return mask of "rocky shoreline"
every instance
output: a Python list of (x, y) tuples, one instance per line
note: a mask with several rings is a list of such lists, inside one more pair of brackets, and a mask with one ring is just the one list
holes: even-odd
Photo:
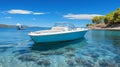
[(97, 30), (120, 30), (120, 28), (90, 28), (88, 29)]
[(92, 25), (94, 26), (90, 26), (87, 28), (94, 30), (120, 30), (120, 24), (116, 25), (115, 25), (107, 27), (106, 25), (102, 26)]

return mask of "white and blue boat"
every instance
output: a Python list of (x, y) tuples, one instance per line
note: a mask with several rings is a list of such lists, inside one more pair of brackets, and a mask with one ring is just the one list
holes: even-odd
[(39, 31), (31, 32), (28, 34), (35, 43), (39, 43), (50, 42), (54, 42), (67, 41), (76, 39), (83, 38), (85, 34), (88, 30), (88, 29), (83, 28), (79, 28), (73, 27), (75, 26), (69, 23), (57, 23), (49, 30), (43, 30)]

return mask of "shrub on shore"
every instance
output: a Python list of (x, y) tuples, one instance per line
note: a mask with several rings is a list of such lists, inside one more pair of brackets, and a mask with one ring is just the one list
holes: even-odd
[[(96, 25), (103, 24), (103, 22), (107, 28), (108, 27), (115, 25), (120, 24), (120, 8), (119, 8), (114, 11), (104, 16), (96, 16), (92, 18), (92, 20), (93, 24), (86, 24), (88, 25), (86, 25), (87, 27), (92, 26), (93, 26), (94, 23), (94, 25), (98, 26)], [(100, 26), (97, 27), (103, 27), (104, 25), (103, 26), (100, 25)]]

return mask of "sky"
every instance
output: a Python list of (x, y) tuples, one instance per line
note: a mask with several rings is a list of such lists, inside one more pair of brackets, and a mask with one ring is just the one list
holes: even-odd
[(54, 23), (59, 22), (69, 22), (74, 24), (78, 27), (85, 27), (87, 23), (92, 23), (91, 19), (95, 16), (103, 16), (117, 9), (118, 8), (120, 8), (120, 0), (0, 0), (0, 24), (4, 24), (17, 25), (15, 24), (19, 23), (23, 25), (34, 26), (46, 27), (50, 27), (54, 25)]

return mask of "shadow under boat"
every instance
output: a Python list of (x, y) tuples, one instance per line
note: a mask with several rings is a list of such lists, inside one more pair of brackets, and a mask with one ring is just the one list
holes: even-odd
[(31, 50), (43, 51), (52, 50), (64, 47), (70, 45), (79, 43), (84, 40), (86, 39), (84, 38), (80, 38), (78, 39), (66, 41), (57, 42), (53, 42), (41, 43), (34, 43), (32, 47), (31, 48), (30, 46)]

